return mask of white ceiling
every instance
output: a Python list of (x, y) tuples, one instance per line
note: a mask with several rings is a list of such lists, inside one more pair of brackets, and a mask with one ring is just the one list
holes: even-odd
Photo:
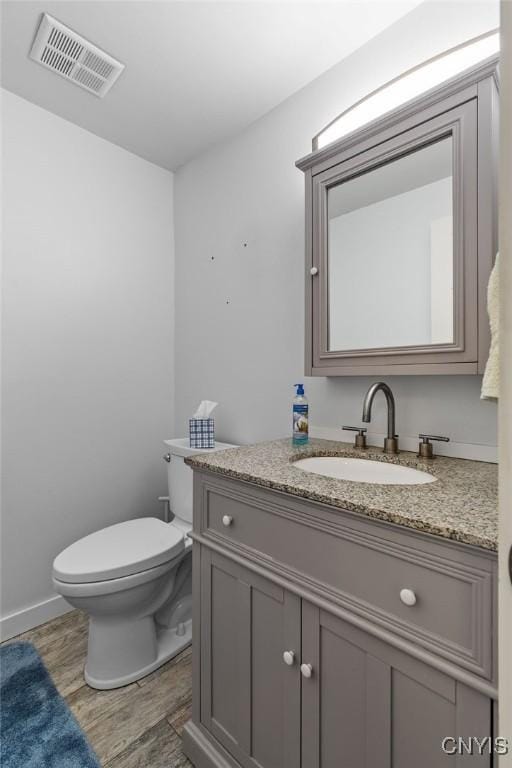
[[(18, 95), (158, 165), (173, 170), (201, 151), (244, 128), (415, 7), (421, 0), (355, 0), (351, 2), (265, 2), (237, 0), (232, 2), (158, 1), (49, 0), (45, 2), (3, 0), (2, 5), (2, 85)], [(27, 58), (40, 17), (46, 11), (127, 65), (125, 71), (105, 99), (97, 98)]]

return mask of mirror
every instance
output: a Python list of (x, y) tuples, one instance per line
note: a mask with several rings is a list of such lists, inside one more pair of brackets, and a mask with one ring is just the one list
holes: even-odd
[(328, 351), (361, 350), (449, 344), (454, 342), (453, 257), (453, 220), (452, 137), (448, 136), (331, 187), (327, 191), (328, 235), (327, 239), (328, 347)]

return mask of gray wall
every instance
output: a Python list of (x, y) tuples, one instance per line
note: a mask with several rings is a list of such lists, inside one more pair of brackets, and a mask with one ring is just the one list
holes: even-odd
[[(221, 402), (216, 415), (219, 438), (247, 442), (290, 435), (292, 383), (303, 380), (303, 261), (304, 197), (302, 173), (293, 166), (296, 159), (310, 152), (312, 137), (331, 119), (371, 90), (413, 65), (459, 42), (498, 26), (498, 6), (493, 3), (425, 3), (237, 136), (189, 163), (177, 172), (175, 189), (176, 249), (176, 423), (178, 434), (186, 430), (186, 420), (200, 399), (207, 398)], [(455, 441), (496, 445), (496, 405), (479, 400), (480, 378), (466, 377), (393, 378), (391, 382), (398, 398), (398, 431), (409, 436), (425, 430), (450, 435)], [(327, 427), (360, 422), (362, 396), (371, 380), (342, 378), (306, 380), (313, 424)], [(377, 407), (375, 430), (384, 431), (384, 407)]]
[[(50, 581), (52, 559), (64, 546), (100, 527), (133, 517), (160, 513), (157, 496), (166, 491), (161, 440), (173, 434), (173, 175), (8, 92), (3, 92), (3, 206), (4, 242), (3, 311), (3, 479), (2, 570), (9, 577), (3, 580), (2, 616), (25, 609), (55, 596)], [(52, 614), (51, 604), (32, 615), (35, 623)]]

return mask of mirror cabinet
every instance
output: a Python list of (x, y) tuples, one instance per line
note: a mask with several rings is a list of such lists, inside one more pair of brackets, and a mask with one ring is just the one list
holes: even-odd
[(498, 83), (496, 59), (471, 70), (297, 162), (306, 179), (306, 375), (423, 374), (480, 373), (484, 370), (490, 346), (486, 300), (487, 284), (497, 249), (497, 178)]

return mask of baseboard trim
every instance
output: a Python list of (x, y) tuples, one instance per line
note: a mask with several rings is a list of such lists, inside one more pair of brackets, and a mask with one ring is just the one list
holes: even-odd
[(188, 721), (184, 727), (182, 734), (183, 750), (186, 755), (196, 768), (240, 768), (239, 763), (232, 758), (225, 758), (213, 745), (209, 739), (195, 723)]
[(5, 641), (47, 622), (72, 610), (72, 607), (60, 594), (41, 602), (5, 616), (0, 619), (0, 640)]

